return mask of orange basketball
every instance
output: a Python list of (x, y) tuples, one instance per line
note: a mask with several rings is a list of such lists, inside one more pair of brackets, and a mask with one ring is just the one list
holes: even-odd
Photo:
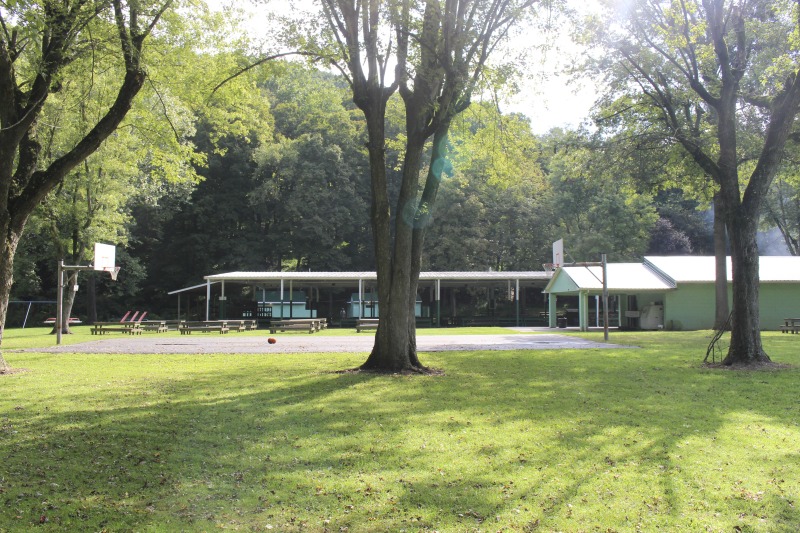
[(268, 337), (268, 343), (271, 344), (275, 344), (277, 342), (275, 338), (270, 337), (269, 339)]

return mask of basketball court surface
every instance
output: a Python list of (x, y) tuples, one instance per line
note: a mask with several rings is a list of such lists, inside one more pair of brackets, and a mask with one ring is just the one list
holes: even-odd
[[(333, 336), (289, 334), (266, 334), (258, 336), (238, 336), (235, 332), (222, 335), (214, 333), (196, 333), (177, 337), (159, 337), (110, 335), (96, 341), (29, 350), (39, 352), (80, 353), (119, 353), (142, 354), (191, 353), (303, 353), (327, 352), (348, 353), (369, 353), (374, 343), (374, 333), (344, 336)], [(418, 335), (417, 348), (419, 352), (499, 350), (585, 349), (628, 348), (623, 345), (591, 341), (576, 337), (549, 333), (550, 329), (542, 328), (546, 333), (534, 333), (538, 328), (515, 328), (516, 333), (487, 335)], [(274, 345), (266, 342), (270, 336), (278, 341)]]

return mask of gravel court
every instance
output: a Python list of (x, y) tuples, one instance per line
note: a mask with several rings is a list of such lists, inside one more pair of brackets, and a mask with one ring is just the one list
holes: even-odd
[[(346, 336), (284, 335), (243, 336), (237, 337), (236, 333), (221, 335), (210, 332), (178, 337), (119, 336), (75, 344), (32, 349), (26, 351), (57, 353), (112, 353), (145, 354), (224, 353), (303, 353), (326, 352), (349, 353), (368, 353), (373, 346), (374, 334), (367, 334)], [(631, 346), (590, 341), (581, 338), (548, 333), (535, 334), (455, 335), (424, 335), (416, 337), (418, 352), (498, 350), (587, 349), (627, 348)], [(271, 336), (278, 340), (275, 344), (269, 344), (266, 339)]]

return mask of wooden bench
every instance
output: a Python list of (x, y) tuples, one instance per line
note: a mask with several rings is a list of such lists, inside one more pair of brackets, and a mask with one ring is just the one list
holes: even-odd
[(244, 320), (235, 320), (237, 319), (231, 320), (227, 319), (223, 322), (225, 322), (229, 330), (229, 331), (233, 331), (240, 332), (246, 331), (247, 328)]
[(165, 320), (161, 322), (163, 322), (167, 328), (168, 332), (170, 330), (175, 330), (175, 331), (179, 330), (180, 326), (180, 324), (186, 321), (182, 320)]
[(373, 329), (377, 329), (379, 323), (379, 319), (358, 319), (356, 326), (356, 331), (360, 333), (362, 330)]
[(296, 330), (308, 330), (309, 333), (313, 333), (327, 326), (326, 319), (318, 318), (310, 318), (308, 319), (289, 319), (274, 321), (271, 322), (269, 326), (270, 333), (276, 333), (277, 331)]
[(227, 321), (203, 321), (199, 322), (181, 322), (179, 325), (179, 330), (181, 334), (190, 334), (194, 331), (205, 332), (217, 331), (221, 334), (226, 334), (229, 330), (227, 323)]
[[(57, 319), (55, 317), (51, 317), (44, 320), (43, 323), (46, 325), (55, 325)], [(71, 317), (68, 321), (68, 325), (80, 324), (82, 323), (80, 319), (76, 317)]]
[(168, 330), (167, 321), (157, 320), (149, 320), (140, 323), (141, 329), (144, 331), (154, 331), (160, 333), (167, 332)]
[(788, 333), (795, 334), (800, 333), (800, 318), (784, 318), (784, 324), (779, 326), (780, 331), (783, 333)]
[(92, 327), (91, 334), (102, 335), (109, 332), (121, 332), (133, 335), (140, 335), (142, 332), (142, 326), (138, 323), (103, 322), (95, 322)]
[(256, 330), (258, 326), (257, 320), (247, 319), (238, 319), (234, 320), (226, 320), (228, 323), (228, 327), (232, 330), (243, 331)]

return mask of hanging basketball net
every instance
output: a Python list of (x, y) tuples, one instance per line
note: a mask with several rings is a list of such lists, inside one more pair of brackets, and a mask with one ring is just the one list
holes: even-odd
[(117, 277), (120, 270), (120, 266), (116, 266), (112, 268), (107, 267), (102, 269), (102, 271), (106, 272), (110, 275), (112, 280), (115, 281), (117, 280)]

